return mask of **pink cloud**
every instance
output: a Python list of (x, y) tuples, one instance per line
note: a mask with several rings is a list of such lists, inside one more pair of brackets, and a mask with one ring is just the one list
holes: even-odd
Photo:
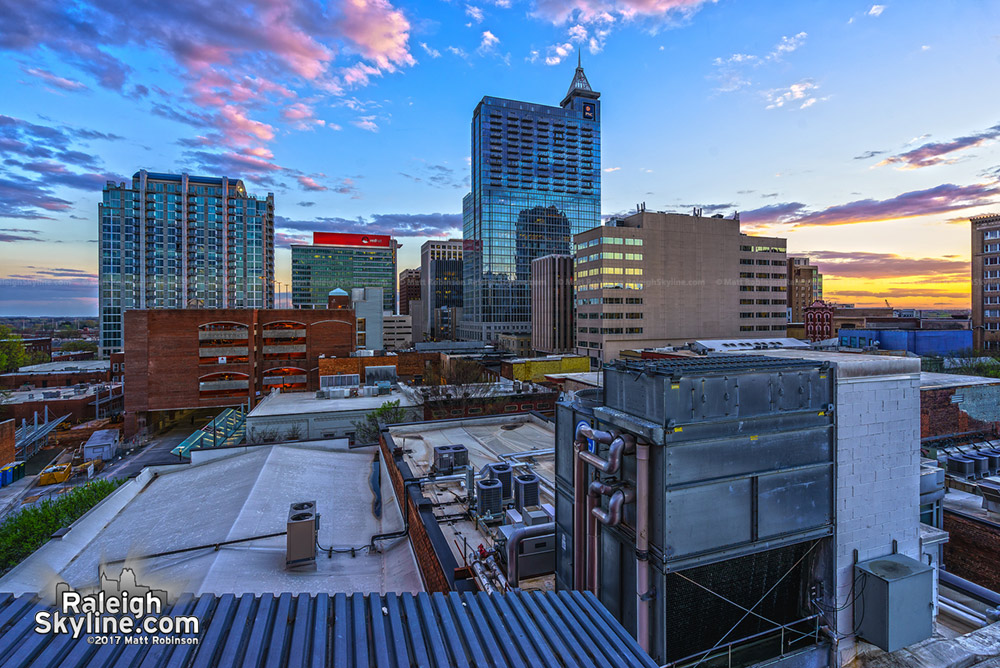
[(327, 186), (320, 184), (312, 177), (305, 175), (298, 175), (297, 179), (300, 185), (307, 191), (324, 191), (328, 190)]
[(395, 71), (396, 66), (415, 64), (415, 60), (409, 50), (408, 44), (410, 24), (404, 13), (385, 0), (345, 0), (343, 7), (343, 15), (337, 26), (342, 36), (351, 42), (361, 55), (377, 64), (379, 68), (389, 71)]
[(22, 67), (22, 70), (29, 75), (40, 79), (50, 85), (64, 90), (73, 92), (87, 89), (87, 86), (81, 82), (76, 80), (58, 76), (42, 68), (34, 68)]
[(963, 186), (951, 184), (944, 184), (928, 189), (908, 192), (883, 200), (865, 199), (829, 207), (820, 211), (810, 212), (804, 204), (795, 202), (772, 205), (740, 213), (741, 221), (754, 226), (763, 226), (783, 224), (799, 227), (852, 224), (892, 220), (942, 213), (992, 204), (1000, 193), (1000, 184), (975, 184)]
[(535, 7), (534, 14), (555, 24), (562, 24), (572, 18), (582, 23), (601, 22), (612, 23), (618, 18), (626, 20), (637, 17), (662, 17), (672, 14), (689, 15), (710, 0), (620, 0), (609, 2), (598, 0), (538, 0)]
[(808, 256), (813, 264), (817, 265), (825, 276), (834, 276), (844, 278), (880, 279), (923, 276), (935, 276), (939, 278), (957, 277), (968, 278), (970, 269), (969, 261), (955, 256), (924, 258), (905, 257), (892, 253), (882, 253), (862, 251), (847, 252), (837, 251), (810, 251), (802, 254)]
[(916, 169), (954, 161), (949, 155), (953, 153), (986, 144), (1000, 137), (1000, 125), (996, 125), (986, 130), (957, 138), (949, 141), (927, 143), (917, 148), (882, 160), (876, 166), (896, 164), (905, 169)]

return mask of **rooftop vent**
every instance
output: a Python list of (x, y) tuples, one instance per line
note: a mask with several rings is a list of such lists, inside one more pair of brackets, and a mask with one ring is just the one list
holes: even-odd
[(319, 525), (318, 516), (315, 511), (316, 501), (304, 501), (290, 504), (286, 528), (286, 568), (294, 568), (315, 563), (317, 535)]

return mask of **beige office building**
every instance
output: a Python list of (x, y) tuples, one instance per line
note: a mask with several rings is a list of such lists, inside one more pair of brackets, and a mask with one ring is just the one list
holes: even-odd
[(804, 323), (804, 309), (817, 300), (822, 301), (823, 297), (822, 282), (823, 278), (816, 266), (811, 264), (808, 257), (787, 257), (787, 293), (789, 317), (791, 323)]
[(575, 352), (573, 296), (573, 256), (553, 254), (534, 259), (531, 264), (531, 321), (532, 325), (531, 346), (536, 353), (555, 354)]
[(697, 339), (785, 337), (787, 321), (787, 280), (786, 239), (741, 234), (739, 220), (647, 211), (642, 211), (574, 236), (575, 268), (577, 352), (605, 362), (616, 359), (622, 350), (685, 344)]
[(971, 284), (972, 288), (971, 315), (973, 334), (973, 348), (978, 351), (993, 351), (1000, 350), (1000, 214), (986, 214), (970, 218), (971, 236)]

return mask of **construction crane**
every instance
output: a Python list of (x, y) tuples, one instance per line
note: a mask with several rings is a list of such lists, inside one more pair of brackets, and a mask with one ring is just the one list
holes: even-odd
[(887, 307), (891, 309), (892, 308), (890, 303), (888, 302), (887, 298), (884, 298), (885, 303)]

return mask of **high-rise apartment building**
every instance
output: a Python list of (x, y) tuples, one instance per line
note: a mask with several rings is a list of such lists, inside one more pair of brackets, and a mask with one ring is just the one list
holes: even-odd
[(816, 301), (822, 301), (823, 295), (823, 278), (818, 269), (815, 265), (810, 264), (810, 259), (806, 257), (787, 257), (787, 293), (789, 322), (798, 323), (804, 323), (804, 309)]
[(312, 245), (292, 245), (292, 302), (294, 308), (325, 308), (329, 291), (339, 288), (349, 291), (354, 288), (382, 288), (383, 310), (395, 314), (397, 287), (397, 251), (399, 244), (391, 236), (366, 234), (314, 232)]
[(107, 182), (99, 209), (99, 265), (100, 353), (103, 358), (123, 349), (123, 312), (130, 309), (224, 308), (274, 308), (274, 194), (260, 198), (248, 194), (242, 180), (140, 171), (133, 175), (131, 184)]
[(971, 217), (971, 265), (973, 346), (975, 350), (982, 351), (1000, 350), (1000, 214), (987, 214)]
[(535, 352), (549, 354), (575, 352), (575, 327), (573, 301), (573, 257), (569, 255), (549, 255), (533, 260), (531, 267), (531, 296), (532, 320), (531, 347)]
[(740, 232), (740, 220), (646, 211), (638, 212), (575, 236), (576, 352), (603, 361), (614, 361), (622, 350), (680, 344), (699, 339), (784, 337), (786, 332), (786, 239), (750, 236)]
[(419, 300), (421, 296), (421, 283), (420, 281), (421, 273), (420, 269), (404, 269), (399, 275), (399, 306), (398, 310), (400, 315), (410, 315), (410, 307), (409, 302), (415, 300)]
[(463, 242), (459, 240), (442, 241), (432, 240), (424, 243), (421, 247), (421, 308), (425, 309), (421, 322), (425, 328), (421, 339), (426, 341), (454, 339), (456, 334), (456, 327), (460, 319), (463, 305)]
[(529, 334), (531, 326), (530, 291), (530, 266), (533, 259), (552, 254), (570, 254), (572, 235), (594, 227), (600, 223), (600, 94), (592, 89), (579, 63), (568, 92), (558, 107), (484, 96), (475, 109), (472, 122), (472, 191), (463, 200), (463, 237), (465, 245), (465, 290), (461, 337), (469, 340), (496, 341), (501, 333)]

